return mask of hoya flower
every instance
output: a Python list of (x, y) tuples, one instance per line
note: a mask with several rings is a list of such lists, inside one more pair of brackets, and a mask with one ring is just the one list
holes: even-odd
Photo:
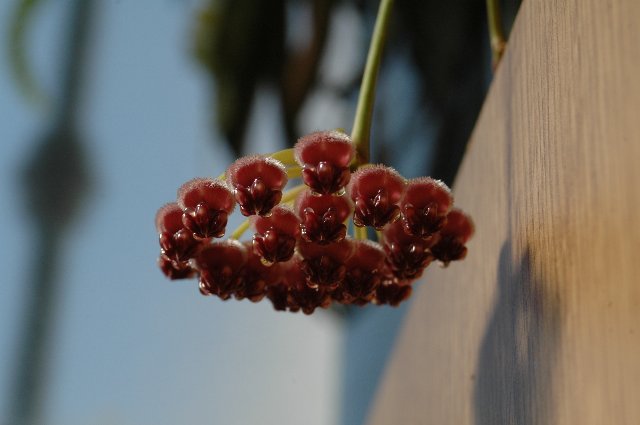
[(331, 304), (331, 299), (329, 291), (323, 287), (310, 287), (303, 281), (296, 281), (291, 287), (289, 293), (290, 310), (294, 311), (301, 310), (306, 314), (312, 314), (316, 308), (328, 308)]
[(408, 181), (401, 204), (403, 216), (403, 223), (406, 233), (415, 236), (425, 239), (433, 237), (444, 225), (446, 221), (446, 216), (454, 202), (449, 189), (443, 182), (427, 177), (422, 177)]
[(284, 311), (289, 310), (294, 312), (298, 310), (289, 309), (289, 285), (285, 280), (274, 283), (266, 288), (266, 294), (267, 298), (272, 302), (273, 308), (277, 311)]
[(474, 226), (471, 218), (459, 209), (452, 209), (447, 216), (447, 221), (440, 233), (439, 241), (431, 248), (431, 250), (435, 258), (441, 261), (446, 265), (450, 262), (460, 260), (466, 256), (467, 250), (465, 243), (470, 239), (474, 232)]
[(403, 281), (417, 279), (422, 275), (423, 271), (431, 262), (433, 257), (429, 249), (434, 238), (426, 240), (419, 237), (406, 234), (403, 228), (403, 224), (399, 221), (391, 224), (384, 230), (384, 248), (387, 254), (386, 261), (393, 275), (398, 279)]
[(182, 222), (182, 210), (177, 203), (169, 203), (160, 208), (155, 216), (156, 228), (159, 234), (159, 241), (161, 249), (160, 256), (158, 260), (158, 264), (165, 275), (171, 279), (178, 279), (187, 278), (193, 276), (194, 272), (189, 264), (189, 260), (194, 257), (202, 246), (199, 240), (194, 239), (192, 232), (184, 228)]
[(228, 218), (235, 206), (235, 202), (229, 189), (222, 183), (216, 180), (203, 178), (196, 178), (182, 185), (178, 191), (178, 203), (182, 210), (182, 223), (186, 229), (192, 232), (193, 236), (200, 239), (219, 238), (224, 235)]
[(359, 240), (353, 242), (354, 246), (354, 251), (345, 264), (346, 270), (342, 285), (333, 292), (332, 297), (339, 302), (346, 304), (364, 305), (370, 302), (374, 298), (376, 289), (381, 283), (381, 282), (389, 277), (389, 273), (388, 268), (385, 262), (386, 255), (380, 244), (366, 240)]
[(301, 232), (300, 227), (300, 221), (297, 215), (291, 209), (281, 206), (277, 206), (272, 210), (272, 214), (267, 217), (258, 216), (252, 220), (256, 231), (253, 237), (253, 249), (264, 264), (269, 265), (273, 263), (288, 261), (293, 256), (296, 242)]
[(285, 166), (275, 159), (256, 155), (240, 158), (230, 165), (226, 173), (227, 180), (234, 193), (242, 214), (246, 216), (257, 215), (268, 215), (274, 207), (281, 201), (282, 191), (288, 181)]
[(190, 278), (195, 276), (196, 272), (188, 263), (176, 263), (171, 260), (164, 255), (160, 255), (158, 259), (158, 265), (162, 272), (171, 280), (184, 279)]
[(330, 288), (322, 286), (310, 286), (305, 269), (300, 267), (298, 261), (293, 261), (289, 264), (288, 279), (289, 286), (288, 301), (290, 311), (301, 311), (306, 314), (312, 314), (316, 308), (327, 308), (331, 305)]
[(405, 179), (392, 168), (382, 165), (373, 165), (360, 168), (353, 174), (348, 189), (349, 195), (355, 205), (353, 221), (356, 226), (370, 226), (380, 230), (389, 223), (394, 221), (400, 217), (401, 212), (398, 204), (402, 197), (405, 186)]
[(347, 198), (343, 196), (321, 195), (317, 196), (312, 194), (308, 191), (303, 191), (296, 200), (295, 209), (301, 219), (301, 224), (302, 238), (308, 242), (314, 242), (323, 245), (335, 242), (340, 242), (345, 238), (347, 229), (344, 223), (351, 213), (351, 205)]
[(282, 263), (278, 264), (281, 270), (280, 274), (281, 278), (275, 283), (269, 286), (267, 290), (267, 296), (276, 310), (295, 312), (301, 311), (306, 314), (312, 314), (316, 308), (328, 308), (331, 304), (331, 299), (330, 292), (326, 288), (316, 287), (310, 287), (307, 283), (307, 277), (303, 269), (299, 266), (300, 258), (296, 258), (286, 263)]
[(241, 300), (246, 298), (253, 302), (257, 302), (264, 298), (267, 292), (268, 287), (276, 285), (282, 278), (282, 271), (279, 264), (275, 264), (271, 266), (266, 266), (263, 262), (261, 257), (252, 249), (251, 242), (246, 242), (245, 244), (247, 255), (247, 260), (245, 264), (240, 283), (236, 289), (234, 295), (236, 299)]
[(412, 290), (412, 286), (406, 284), (402, 284), (391, 282), (385, 282), (385, 283), (377, 287), (376, 291), (375, 302), (380, 305), (387, 304), (392, 306), (396, 306), (411, 296)]
[(348, 184), (350, 177), (349, 166), (355, 154), (354, 146), (346, 134), (336, 131), (325, 131), (309, 134), (299, 139), (294, 148), (296, 161), (303, 167), (302, 176), (304, 182), (314, 192), (318, 194), (330, 194), (339, 193)]
[(305, 274), (307, 285), (313, 288), (322, 287), (320, 288), (334, 290), (343, 280), (346, 273), (346, 262), (353, 254), (355, 247), (351, 239), (345, 239), (340, 242), (333, 243), (328, 245), (322, 245), (301, 241), (298, 247), (301, 258), (298, 263)]
[(242, 276), (247, 260), (247, 249), (238, 241), (229, 240), (221, 242), (215, 242), (202, 249), (195, 260), (197, 267), (200, 272), (200, 292), (204, 295), (215, 295), (224, 300), (228, 299), (239, 289), (242, 282)]

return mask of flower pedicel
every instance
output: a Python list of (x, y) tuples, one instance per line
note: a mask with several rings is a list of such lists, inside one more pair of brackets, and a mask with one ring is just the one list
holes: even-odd
[[(237, 159), (218, 179), (198, 178), (185, 183), (178, 191), (178, 201), (162, 206), (155, 217), (160, 245), (159, 268), (170, 279), (198, 278), (200, 293), (226, 300), (232, 297), (256, 302), (268, 297), (276, 310), (312, 314), (316, 308), (327, 308), (333, 303), (349, 305), (384, 304), (395, 306), (410, 297), (413, 283), (434, 260), (445, 264), (465, 258), (467, 251), (466, 244), (475, 230), (469, 216), (454, 207), (450, 189), (443, 183), (428, 177), (407, 180), (389, 166), (369, 164), (369, 138), (376, 78), (393, 0), (382, 0), (366, 66), (353, 129), (351, 136), (339, 131), (322, 131), (303, 136), (294, 147), (269, 155), (254, 155)], [(220, 239), (225, 235), (228, 218), (238, 203), (240, 214), (249, 217), (225, 240)], [(289, 179), (301, 177), (303, 183), (283, 193)], [(252, 239), (243, 242), (239, 240), (250, 226), (254, 232)], [(377, 241), (368, 240), (368, 227), (377, 234)]]

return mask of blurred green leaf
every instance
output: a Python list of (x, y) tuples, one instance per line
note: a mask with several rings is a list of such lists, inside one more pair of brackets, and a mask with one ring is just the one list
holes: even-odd
[(236, 154), (240, 153), (251, 104), (258, 81), (278, 75), (282, 60), (284, 40), (285, 7), (284, 0), (264, 0), (257, 2), (250, 0), (214, 0), (200, 13), (195, 38), (195, 55), (199, 62), (214, 76), (217, 89), (217, 124)]
[(27, 58), (26, 36), (37, 6), (43, 1), (41, 0), (17, 0), (14, 12), (11, 21), (7, 48), (9, 65), (14, 78), (24, 96), (31, 102), (40, 106), (48, 106), (49, 102), (49, 98), (44, 91), (39, 85), (29, 65)]
[(297, 137), (295, 123), (301, 107), (314, 84), (327, 37), (332, 7), (336, 0), (311, 0), (297, 3), (311, 7), (311, 39), (306, 47), (292, 52), (286, 49), (286, 8), (292, 5), (284, 0), (265, 0), (258, 2), (251, 0), (211, 0), (198, 16), (195, 37), (194, 54), (198, 61), (212, 76), (216, 84), (216, 99), (217, 109), (216, 124), (236, 154), (241, 153), (247, 123), (256, 88), (260, 82), (270, 82), (279, 92), (282, 103), (282, 121), (291, 144)]

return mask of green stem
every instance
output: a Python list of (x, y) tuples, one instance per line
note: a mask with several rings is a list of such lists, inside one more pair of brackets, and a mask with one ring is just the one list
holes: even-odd
[(307, 186), (303, 184), (304, 185), (299, 185), (291, 189), (284, 193), (281, 199), (281, 203), (285, 203), (294, 200), (300, 192), (308, 188), (307, 187)]
[(354, 225), (354, 238), (357, 240), (366, 240), (368, 239), (367, 232), (367, 228), (365, 227), (359, 227)]
[(352, 129), (351, 137), (356, 149), (356, 165), (361, 165), (369, 162), (370, 154), (370, 133), (375, 97), (375, 90), (379, 67), (381, 61), (383, 48), (386, 37), (392, 9), (393, 0), (381, 0), (368, 54), (360, 90), (356, 112)]
[(502, 27), (502, 23), (500, 9), (498, 2), (498, 0), (486, 0), (487, 14), (491, 48), (492, 52), (492, 63), (494, 71), (501, 59), (505, 49), (506, 43)]
[(230, 237), (232, 239), (239, 240), (245, 232), (249, 227), (250, 226), (250, 222), (247, 218), (247, 220), (243, 221), (233, 232)]

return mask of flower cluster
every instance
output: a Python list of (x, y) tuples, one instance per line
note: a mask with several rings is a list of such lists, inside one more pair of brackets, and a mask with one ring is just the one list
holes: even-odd
[[(437, 260), (444, 264), (464, 258), (467, 251), (465, 244), (473, 234), (473, 224), (468, 216), (454, 207), (450, 190), (442, 182), (426, 177), (407, 180), (391, 168), (383, 165), (354, 165), (354, 146), (347, 135), (336, 131), (315, 133), (302, 137), (292, 149), (269, 156), (248, 156), (235, 161), (219, 179), (200, 178), (189, 181), (179, 189), (177, 202), (164, 205), (157, 213), (156, 226), (160, 236), (161, 253), (158, 262), (163, 273), (170, 279), (198, 277), (200, 292), (205, 295), (215, 295), (222, 299), (248, 299), (255, 302), (267, 297), (276, 309), (310, 314), (318, 307), (325, 308), (333, 303), (363, 305), (370, 303), (397, 305), (411, 295), (412, 284), (432, 261)], [(236, 205), (248, 220), (226, 240), (222, 240), (228, 219)], [(283, 193), (289, 177), (301, 176), (303, 184)], [(251, 241), (238, 241), (248, 226), (254, 231)], [(376, 232), (378, 243), (367, 239), (367, 227)]]

